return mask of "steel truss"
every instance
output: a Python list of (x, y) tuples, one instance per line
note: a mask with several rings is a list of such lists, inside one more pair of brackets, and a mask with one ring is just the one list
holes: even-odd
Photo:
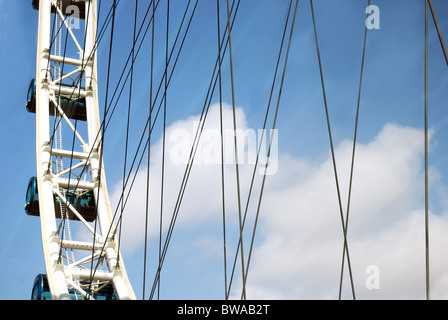
[[(98, 106), (96, 48), (97, 18), (97, 0), (83, 0), (73, 1), (76, 5), (67, 8), (67, 0), (39, 0), (39, 18), (36, 81), (36, 138), (37, 184), (39, 192), (39, 207), (43, 249), (48, 283), (53, 299), (71, 299), (70, 293), (76, 292), (79, 297), (93, 299), (96, 292), (109, 283), (113, 284), (118, 299), (136, 299), (129, 280), (118, 248), (106, 184), (106, 179), (101, 157), (101, 138), (99, 110)], [(95, 200), (96, 220), (93, 224), (67, 201), (67, 192), (79, 194), (93, 192)], [(61, 231), (69, 216), (88, 231), (91, 236), (89, 240), (68, 239)], [(85, 99), (85, 119), (71, 115), (61, 105), (63, 99)], [(60, 126), (64, 126), (75, 138), (71, 148), (55, 147), (54, 132)], [(54, 47), (54, 38), (58, 33), (66, 35), (68, 44), (59, 47), (60, 55), (51, 52)], [(81, 12), (84, 16), (75, 22), (83, 22), (78, 29), (73, 28), (73, 17), (63, 9), (72, 9), (73, 15)], [(75, 260), (73, 255), (64, 254), (67, 250), (76, 251), (76, 256), (82, 256)], [(55, 14), (63, 22), (54, 28)], [(58, 215), (58, 207), (63, 207), (66, 212)], [(64, 159), (64, 167), (56, 159)], [(54, 205), (56, 197), (61, 205)], [(72, 84), (61, 84), (71, 79)], [(59, 72), (53, 72), (58, 68)]]

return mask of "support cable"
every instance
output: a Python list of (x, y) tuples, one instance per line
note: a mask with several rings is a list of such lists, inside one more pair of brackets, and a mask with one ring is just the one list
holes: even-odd
[(313, 4), (313, 0), (310, 0), (311, 10), (313, 22), (314, 31), (317, 53), (319, 65), (321, 82), (322, 87), (325, 110), (330, 143), (332, 158), (338, 200), (341, 221), (343, 232), (344, 240), (344, 244), (345, 250), (347, 254), (347, 260), (349, 271), (352, 293), (353, 299), (356, 299), (353, 281), (349, 251), (347, 240), (347, 234), (344, 220), (344, 216), (342, 207), (341, 196), (338, 178), (335, 156), (332, 136), (331, 129), (331, 123), (330, 123), (328, 107), (325, 89), (323, 72), (319, 46), (318, 41), (317, 31), (315, 18)]
[[(161, 185), (160, 208), (159, 231), (159, 254), (158, 258), (159, 268), (161, 261), (162, 239), (163, 214), (164, 194), (165, 170), (165, 164), (166, 142), (166, 124), (167, 102), (167, 95), (168, 85), (167, 78), (165, 75), (164, 79), (165, 83), (164, 94), (164, 98), (163, 100), (164, 104), (163, 117), (162, 140), (162, 157), (161, 180)], [(168, 55), (169, 33), (169, 24), (170, 6), (170, 2), (171, 1), (167, 0), (166, 24), (165, 59), (165, 74), (167, 74), (168, 66)], [(160, 299), (160, 275), (158, 281), (158, 289), (157, 298)]]
[[(144, 148), (140, 160), (134, 173), (134, 177), (131, 183), (128, 193), (125, 200), (124, 197), (124, 191), (121, 193), (119, 203), (122, 201), (125, 201), (125, 206), (128, 199), (134, 183), (142, 161), (145, 153), (148, 146), (148, 140), (144, 146)], [(181, 46), (174, 65), (176, 65), (182, 48), (193, 17), (198, 3), (197, 0), (194, 8), (183, 39)], [(134, 165), (136, 160), (138, 151), (135, 154), (134, 159), (128, 174), (126, 185), (127, 185)], [(164, 250), (162, 254), (162, 264), (166, 253), (167, 243), (169, 243), (170, 233), (167, 237), (168, 241), (166, 241), (165, 243)], [(138, 149), (139, 150), (142, 142), (143, 142), (144, 133), (145, 133), (148, 126), (149, 122), (146, 123), (145, 129), (142, 135)], [(168, 85), (174, 72), (174, 66), (170, 75), (168, 81)], [(115, 219), (117, 212), (119, 208), (119, 204), (118, 203), (113, 219)], [(236, 14), (236, 10), (237, 12), (240, 1), (238, 1), (238, 5), (235, 11), (235, 15), (233, 21), (235, 20)], [(105, 120), (103, 120), (102, 126), (106, 125), (105, 124)], [(183, 192), (180, 196), (181, 197), (183, 196)], [(175, 43), (172, 50), (174, 50)], [(139, 51), (138, 49), (136, 55), (137, 55)], [(102, 249), (104, 251), (104, 245)], [(181, 26), (178, 31), (180, 31)], [(152, 132), (152, 127), (150, 129)], [(176, 39), (177, 41), (177, 36)], [(216, 65), (215, 68), (216, 70)], [(157, 274), (156, 277), (157, 279)]]
[[(124, 153), (123, 176), (122, 187), (124, 191), (125, 188), (125, 183), (127, 163), (128, 149), (129, 136), (130, 122), (131, 104), (132, 100), (133, 80), (134, 65), (132, 62), (130, 69), (130, 77), (129, 94), (127, 114), (126, 128), (125, 147)], [(135, 0), (134, 22), (133, 33), (133, 46), (131, 51), (132, 53), (132, 60), (134, 63), (135, 57), (135, 48), (134, 44), (136, 39), (136, 28), (137, 22), (138, 4), (138, 0)], [(118, 246), (118, 257), (120, 257), (119, 253), (121, 245), (121, 234), (123, 222), (121, 217), (117, 224), (119, 225)], [(120, 217), (124, 216), (123, 215), (124, 209), (124, 205), (125, 204), (121, 203), (121, 208)], [(117, 259), (117, 264), (119, 262)]]
[[(176, 222), (186, 187), (191, 170), (200, 137), (205, 123), (213, 94), (214, 89), (218, 78), (215, 74), (217, 67), (219, 63), (219, 59), (217, 57), (216, 61), (215, 66), (206, 97), (202, 111), (199, 123), (193, 143), (190, 152), (189, 160), (183, 177), (174, 210), (168, 230), (163, 249), (162, 254), (162, 264), (156, 273), (150, 298), (153, 296), (157, 280), (160, 275), (160, 269), (163, 265), (174, 228), (175, 222)], [(238, 0), (237, 6), (235, 12), (233, 19), (232, 26), (236, 16), (239, 7), (240, 0)], [(223, 42), (225, 39), (225, 34), (224, 36)], [(234, 5), (236, 0), (233, 3)]]
[[(141, 135), (138, 147), (134, 155), (133, 161), (129, 170), (126, 180), (125, 188), (129, 182), (130, 177), (136, 161), (139, 152), (141, 147), (142, 147), (146, 132), (150, 123), (149, 119), (148, 119)], [(146, 149), (148, 146), (148, 142), (145, 143), (139, 162), (134, 173), (134, 177), (131, 183), (130, 189), (125, 201), (124, 196), (124, 188), (120, 196), (119, 202), (115, 211), (114, 220), (117, 214), (118, 206), (122, 202), (124, 201), (126, 206), (127, 200), (132, 189), (133, 183), (138, 172), (140, 167), (143, 155), (146, 153)], [(174, 71), (173, 69), (167, 83), (168, 87)], [(156, 119), (151, 123), (154, 125), (150, 127), (151, 133), (154, 127)], [(180, 47), (178, 57), (182, 49), (183, 45)], [(188, 7), (186, 8), (185, 14), (187, 13)], [(182, 23), (179, 29), (179, 33), (182, 26)], [(174, 45), (171, 52), (172, 54), (174, 49)], [(157, 94), (156, 96), (154, 100), (157, 100)], [(163, 83), (163, 78), (160, 82)], [(154, 104), (152, 108), (154, 110)], [(160, 104), (158, 112), (160, 110)], [(184, 37), (185, 40), (186, 33)], [(168, 59), (168, 64), (170, 61)], [(106, 126), (107, 129), (107, 123)], [(188, 32), (188, 27), (187, 30)], [(137, 52), (138, 54), (138, 49)], [(191, 18), (190, 21), (191, 22)]]
[(217, 28), (218, 50), (218, 61), (219, 59), (218, 68), (219, 86), (220, 120), (220, 130), (221, 138), (220, 142), (221, 146), (221, 186), (222, 208), (223, 234), (223, 252), (224, 274), (224, 284), (225, 300), (229, 299), (227, 288), (227, 260), (226, 237), (226, 222), (225, 191), (224, 156), (224, 143), (223, 136), (224, 138), (223, 127), (223, 112), (222, 89), (222, 83), (221, 66), (222, 62), (221, 57), (221, 42), (220, 19), (220, 9), (219, 0), (217, 0)]
[(246, 269), (246, 273), (243, 279), (244, 285), (247, 280), (247, 277), (252, 254), (257, 225), (259, 217), (263, 193), (268, 169), (271, 150), (273, 138), (275, 131), (277, 119), (280, 103), (283, 85), (285, 77), (287, 64), (289, 55), (291, 42), (295, 23), (296, 16), (298, 5), (299, 0), (296, 0), (293, 19), (292, 21), (290, 35), (283, 70), (277, 101), (277, 104), (271, 133), (269, 146), (265, 166), (260, 193), (258, 201), (256, 216), (253, 229), (251, 241), (250, 249), (248, 257)]
[[(289, 22), (290, 14), (292, 6), (292, 0), (290, 0), (285, 20), (285, 24), (282, 37), (279, 51), (273, 79), (268, 102), (263, 126), (256, 157), (250, 185), (243, 220), (243, 228), (245, 227), (245, 223), (248, 211), (250, 201), (254, 184), (255, 177), (257, 170), (262, 143), (263, 140), (268, 118), (273, 95), (274, 90), (276, 82), (277, 75), (280, 64), (284, 43)], [(239, 240), (238, 243), (234, 258), (232, 271), (231, 273), (227, 295), (227, 297), (230, 293), (234, 275), (236, 265), (241, 243)]]
[(432, 4), (432, 0), (429, 0), (429, 4), (433, 19), (435, 24), (439, 39), (444, 55), (447, 66), (448, 66), (448, 55), (443, 38), (439, 26), (438, 21), (436, 16), (435, 11)]
[[(107, 122), (106, 123), (106, 119), (103, 119), (100, 126), (99, 130), (94, 140), (93, 144), (94, 146), (97, 142), (101, 144), (101, 140), (100, 133), (107, 130), (107, 125), (110, 121), (114, 110), (117, 105), (116, 103)], [(133, 67), (136, 58), (143, 42), (143, 38), (138, 49), (135, 53), (135, 55), (131, 65)], [(129, 71), (120, 93), (120, 96), (128, 79), (130, 74), (130, 71)], [(83, 168), (83, 170), (81, 174), (85, 172), (86, 172), (87, 168), (88, 168), (88, 164), (86, 163)], [(138, 32), (137, 38), (138, 38), (142, 27), (143, 27), (144, 20), (140, 27), (139, 34)], [(107, 113), (108, 113), (111, 107), (111, 102), (107, 108), (106, 114)], [(128, 61), (127, 61), (122, 73), (122, 77), (127, 66)], [(132, 57), (132, 50), (134, 49), (131, 49), (128, 60)], [(90, 158), (92, 153), (92, 149), (90, 151), (87, 158)], [(78, 183), (75, 188), (77, 188), (78, 185), (80, 181), (78, 178), (77, 184)], [(115, 212), (116, 216), (118, 209), (118, 205)], [(147, 16), (150, 6), (149, 4), (148, 9), (148, 10), (146, 14)], [(134, 41), (133, 48), (135, 47), (136, 41)], [(120, 0), (117, 0), (117, 6), (119, 2), (119, 1)], [(146, 20), (146, 15), (145, 17), (144, 21), (145, 20)], [(119, 82), (120, 83), (121, 81), (121, 77)], [(103, 130), (103, 126), (104, 127), (106, 128)], [(93, 52), (95, 49), (92, 52), (93, 55)], [(115, 216), (114, 217), (115, 220)]]
[[(125, 207), (132, 189), (144, 155), (146, 152), (146, 148), (150, 145), (147, 138), (139, 161), (130, 186), (126, 199), (124, 199), (124, 189), (122, 192), (113, 217), (112, 223), (108, 232), (107, 236), (108, 238), (111, 231), (113, 222), (117, 216), (118, 210), (122, 201), (125, 201), (124, 205)], [(127, 186), (130, 177), (140, 148), (144, 139), (147, 127), (150, 122), (148, 118), (144, 131), (143, 131), (137, 151), (134, 155), (133, 161), (129, 170), (129, 173), (127, 177), (125, 187)], [(186, 36), (192, 19), (198, 2), (196, 0), (196, 4), (193, 10), (186, 32), (184, 36), (184, 41)], [(183, 42), (182, 42), (176, 61), (176, 63), (178, 58), (183, 46)], [(107, 125), (104, 118), (101, 126), (106, 126), (107, 130)], [(173, 74), (174, 70), (173, 69), (170, 76), (168, 80), (168, 85)], [(141, 43), (136, 53), (136, 57), (141, 47)], [(105, 248), (105, 243), (102, 248), (101, 252), (103, 252)], [(179, 29), (179, 33), (182, 26), (183, 20), (180, 28)], [(119, 220), (122, 218), (120, 215)], [(97, 134), (97, 139), (99, 136)], [(157, 5), (159, 3), (158, 0)], [(125, 82), (126, 84), (127, 78)], [(113, 111), (111, 115), (112, 117)], [(152, 131), (152, 127), (150, 130)], [(187, 8), (188, 10), (188, 5)], [(145, 34), (146, 36), (146, 31)], [(174, 49), (174, 44), (173, 49)], [(97, 266), (98, 268), (98, 263)]]
[[(110, 76), (111, 63), (112, 57), (112, 52), (114, 36), (116, 9), (117, 1), (113, 0), (113, 6), (112, 21), (110, 37), (108, 63), (106, 81), (106, 86), (104, 112), (103, 118), (106, 116), (109, 90)], [(98, 183), (98, 192), (96, 201), (99, 203), (99, 199), (101, 195), (100, 189), (102, 191), (101, 187), (101, 183), (103, 172), (103, 160), (104, 140), (105, 128), (103, 125), (102, 132), (102, 138), (99, 147), (100, 148), (99, 155)], [(93, 257), (96, 240), (97, 219), (95, 219), (95, 232), (93, 237), (92, 250), (92, 254), (90, 274), (89, 288), (88, 293), (91, 294), (91, 286), (98, 263), (94, 270), (93, 265)], [(98, 206), (96, 206), (97, 211)]]
[[(146, 274), (147, 258), (147, 248), (148, 230), (149, 208), (150, 179), (150, 160), (151, 132), (149, 129), (148, 133), (148, 137), (147, 141), (148, 145), (147, 160), (146, 191), (145, 214), (145, 232), (144, 255), (143, 278), (143, 289), (142, 298), (145, 299)], [(153, 15), (151, 46), (150, 69), (150, 95), (149, 100), (150, 100), (148, 120), (150, 124), (151, 122), (153, 101), (153, 80), (154, 58), (154, 48), (155, 26), (155, 4), (154, 0), (153, 1)]]
[(424, 132), (425, 140), (424, 152), (425, 154), (425, 257), (426, 279), (426, 299), (430, 301), (430, 283), (429, 260), (429, 197), (428, 192), (429, 186), (428, 175), (428, 127), (428, 0), (425, 0), (425, 54), (424, 63), (425, 67), (424, 86), (425, 103), (424, 106), (424, 126), (425, 134)]
[[(350, 208), (354, 169), (355, 157), (357, 137), (359, 117), (360, 105), (364, 67), (366, 51), (367, 34), (368, 32), (367, 26), (365, 26), (364, 35), (363, 49), (361, 67), (359, 85), (358, 92), (358, 96), (355, 121), (355, 125), (353, 142), (352, 153), (350, 174), (349, 183), (348, 196), (345, 221), (345, 227), (347, 233), (348, 231), (348, 224)], [(343, 276), (343, 272), (345, 264), (346, 244), (344, 243), (342, 258), (341, 271), (340, 276), (339, 299), (341, 299), (342, 291)], [(368, 0), (368, 6), (370, 6), (370, 0)]]
[[(231, 82), (232, 102), (234, 133), (234, 141), (235, 163), (237, 192), (239, 227), (241, 247), (241, 268), (243, 280), (245, 276), (245, 272), (243, 242), (242, 216), (241, 211), (240, 179), (239, 174), (238, 145), (237, 147), (237, 127), (236, 120), (234, 80), (233, 68), (232, 45), (231, 39), (230, 16), (230, 7), (229, 0), (227, 0), (227, 26), (228, 32), (229, 50), (230, 72)], [(245, 300), (246, 296), (245, 281), (243, 281), (242, 295), (242, 299)]]

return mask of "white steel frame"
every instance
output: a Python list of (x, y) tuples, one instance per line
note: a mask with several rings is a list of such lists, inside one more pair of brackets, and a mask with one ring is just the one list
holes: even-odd
[[(69, 290), (75, 290), (86, 298), (92, 298), (81, 285), (79, 281), (93, 279), (92, 283), (93, 287), (112, 282), (118, 299), (132, 299), (136, 298), (127, 275), (122, 258), (119, 253), (113, 223), (104, 170), (100, 159), (100, 121), (98, 104), (96, 56), (97, 0), (79, 0), (86, 7), (84, 50), (80, 45), (68, 24), (64, 21), (63, 26), (67, 29), (78, 51), (78, 57), (61, 57), (50, 54), (52, 16), (52, 6), (63, 19), (65, 18), (57, 5), (58, 0), (39, 0), (39, 18), (36, 79), (36, 141), (37, 181), (39, 193), (39, 205), (41, 224), (42, 243), (48, 282), (53, 300), (70, 299)], [(75, 186), (87, 191), (93, 191), (97, 208), (97, 221), (99, 226), (96, 230), (70, 205), (66, 210), (71, 210), (92, 234), (93, 242), (60, 239), (54, 201), (55, 194), (64, 201), (64, 197), (59, 188), (72, 188)], [(87, 117), (87, 137), (83, 138), (60, 108), (59, 112), (63, 117), (62, 121), (72, 129), (83, 147), (81, 151), (51, 149), (49, 101), (57, 102), (55, 96), (63, 94), (72, 94), (74, 91), (86, 99)], [(84, 75), (85, 89), (60, 87), (58, 82), (77, 73)], [(56, 62), (74, 65), (76, 69), (61, 75), (59, 79), (53, 79), (48, 66)], [(75, 159), (80, 162), (69, 168), (62, 168), (56, 174), (52, 168), (55, 157)], [(68, 172), (86, 165), (91, 171), (81, 180), (63, 178)], [(60, 253), (64, 249), (83, 251), (83, 258), (75, 261), (61, 259)], [(100, 270), (95, 270), (92, 279), (89, 265), (97, 265), (91, 261), (105, 261), (105, 266)]]

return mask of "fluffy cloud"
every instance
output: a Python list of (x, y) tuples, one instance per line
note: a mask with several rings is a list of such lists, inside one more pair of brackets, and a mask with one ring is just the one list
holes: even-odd
[[(222, 207), (221, 186), (221, 177), (220, 116), (219, 105), (213, 105), (210, 110), (205, 122), (201, 141), (197, 149), (196, 154), (181, 206), (179, 217), (182, 221), (181, 226), (208, 222), (219, 213)], [(166, 131), (166, 151), (164, 189), (164, 230), (167, 229), (178, 198), (180, 188), (198, 126), (203, 122), (198, 115), (172, 124)], [(123, 235), (123, 245), (130, 249), (141, 244), (144, 225), (145, 210), (147, 170), (144, 166), (138, 173), (124, 213), (124, 227), (132, 232)], [(241, 108), (236, 109), (237, 128), (240, 135), (238, 140), (239, 168), (242, 199), (247, 193), (256, 155), (254, 151), (261, 137), (261, 132), (248, 128), (245, 116)], [(224, 152), (226, 195), (229, 201), (228, 210), (233, 211), (237, 210), (236, 176), (233, 133), (233, 114), (231, 106), (223, 104), (223, 126), (225, 131)], [(162, 140), (152, 145), (151, 153), (150, 182), (150, 202), (149, 210), (151, 218), (149, 225), (151, 235), (157, 234), (159, 229), (159, 223), (161, 191)], [(121, 181), (112, 188), (111, 199), (114, 208), (116, 207), (122, 191)], [(268, 173), (274, 173), (276, 169), (277, 145), (271, 149), (274, 156), (270, 168), (275, 169)], [(264, 169), (266, 151), (260, 156), (259, 169)], [(270, 138), (264, 137), (265, 143)], [(268, 146), (264, 145), (265, 151)]]
[[(418, 129), (387, 124), (373, 141), (366, 144), (358, 144), (357, 149), (348, 232), (348, 242), (357, 298), (374, 299), (425, 298), (424, 208), (423, 197), (423, 131)], [(332, 164), (330, 155), (323, 161), (316, 163), (280, 153), (275, 155), (276, 173), (268, 176), (257, 233), (258, 241), (252, 256), (247, 285), (248, 299), (337, 299), (343, 246), (343, 235)], [(219, 127), (219, 105), (211, 107), (204, 129), (205, 137), (200, 147), (183, 200), (176, 229), (183, 230), (221, 223), (221, 166), (217, 162), (220, 146), (214, 130)], [(172, 124), (166, 131), (167, 151), (164, 202), (164, 231), (166, 231), (174, 209), (185, 168), (182, 150), (189, 150), (200, 117), (192, 117)], [(122, 246), (127, 251), (141, 248), (144, 237), (146, 186), (146, 170), (144, 167), (138, 175), (124, 214)], [(431, 285), (433, 298), (446, 298), (444, 290), (448, 284), (448, 262), (443, 257), (448, 221), (446, 211), (430, 215), (431, 247)], [(150, 217), (149, 230), (152, 237), (158, 234), (160, 209), (160, 175), (162, 144), (159, 140), (152, 148), (151, 180)], [(335, 148), (344, 214), (347, 203), (348, 183), (352, 142), (345, 141)], [(234, 163), (225, 162), (226, 198), (226, 210), (229, 214), (228, 227), (238, 229), (237, 199)], [(247, 157), (240, 162), (241, 206), (244, 211), (253, 165), (249, 151), (253, 142), (247, 138), (243, 150)], [(225, 128), (233, 128), (232, 109), (225, 104), (223, 116)], [(250, 132), (242, 109), (237, 109), (238, 128), (244, 132)], [(351, 298), (348, 275), (345, 269), (344, 275), (343, 298)], [(377, 289), (370, 289), (366, 286), (371, 270), (375, 271)], [(111, 198), (116, 205), (121, 189), (121, 181), (112, 189)], [(226, 141), (228, 159), (233, 159), (232, 138)], [(247, 225), (251, 232), (254, 210), (253, 205)], [(431, 183), (437, 183), (437, 171), (431, 170)], [(207, 242), (216, 244), (223, 235), (219, 234), (215, 239), (208, 238)], [(194, 234), (192, 243), (200, 242), (201, 234)], [(239, 298), (238, 284), (234, 284), (234, 298)], [(245, 255), (249, 252), (249, 238), (245, 238)], [(256, 175), (256, 187), (258, 191), (261, 175)], [(257, 199), (257, 191), (252, 198)]]
[[(423, 189), (424, 184), (422, 168), (423, 134), (421, 130), (387, 124), (375, 139), (367, 145), (358, 145), (354, 175), (354, 181), (348, 231), (348, 241), (356, 295), (359, 299), (414, 299), (425, 298), (425, 267)], [(277, 188), (274, 184), (264, 203), (263, 230), (264, 242), (256, 249), (247, 291), (253, 298), (312, 299), (337, 299), (338, 293), (343, 244), (343, 236), (331, 158), (322, 163), (302, 165), (303, 172), (295, 172), (290, 184)], [(448, 262), (444, 257), (448, 219), (445, 212), (439, 215), (431, 214), (430, 219), (431, 242), (430, 247), (432, 290), (432, 298), (447, 298), (443, 290), (446, 281)], [(345, 141), (337, 148), (336, 155), (339, 171), (343, 207), (345, 212), (351, 151), (351, 141)], [(344, 274), (343, 298), (352, 298), (346, 266)], [(289, 165), (284, 165), (281, 158), (279, 165), (286, 175), (295, 160), (288, 160)], [(372, 280), (374, 270), (378, 287), (369, 287), (366, 282)], [(433, 171), (432, 177), (438, 177)]]

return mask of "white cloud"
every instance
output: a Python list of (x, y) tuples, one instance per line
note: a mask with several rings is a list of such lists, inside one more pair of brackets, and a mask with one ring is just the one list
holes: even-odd
[[(358, 144), (357, 148), (348, 234), (350, 254), (357, 298), (365, 299), (425, 298), (424, 214), (423, 205), (423, 130), (387, 124), (373, 141), (367, 144)], [(343, 238), (332, 164), (330, 154), (324, 162), (314, 163), (280, 153), (278, 157), (278, 173), (268, 176), (257, 234), (258, 244), (253, 253), (247, 286), (248, 299), (337, 299), (338, 295)], [(194, 165), (176, 227), (182, 230), (220, 223), (221, 197), (221, 180), (220, 164), (203, 164)], [(431, 285), (433, 298), (448, 298), (444, 292), (448, 283), (448, 262), (444, 257), (448, 226), (446, 206), (443, 212), (431, 213), (430, 221), (431, 243)], [(146, 185), (146, 170), (142, 170), (138, 177), (125, 212), (122, 243), (124, 250), (140, 249), (143, 241)], [(160, 204), (161, 140), (153, 145), (151, 170), (150, 234), (157, 235)], [(166, 165), (164, 222), (166, 231), (176, 201), (180, 184), (186, 164), (177, 164), (168, 158)], [(349, 170), (352, 144), (349, 140), (336, 147), (336, 154), (344, 214), (347, 200)], [(226, 208), (229, 215), (229, 227), (237, 227), (237, 203), (234, 164), (226, 164)], [(193, 133), (197, 116), (172, 124), (167, 130), (167, 154), (182, 141), (168, 139), (178, 129)], [(240, 168), (242, 206), (243, 210), (253, 166), (242, 164)], [(380, 289), (367, 289), (365, 283), (368, 276), (365, 269), (371, 265), (378, 266)], [(205, 128), (219, 128), (219, 105), (211, 108)], [(249, 129), (243, 111), (237, 108), (238, 129)], [(224, 115), (226, 128), (232, 128), (232, 109), (225, 104)], [(343, 298), (351, 298), (347, 272), (344, 272)], [(111, 198), (115, 204), (121, 191), (121, 181), (112, 189)], [(207, 152), (219, 150), (219, 141), (208, 142)], [(436, 181), (438, 173), (432, 169), (431, 182)], [(245, 254), (247, 254), (249, 241), (245, 239)], [(201, 234), (194, 234), (194, 239), (201, 239)], [(257, 191), (261, 176), (257, 176)], [(234, 293), (233, 298), (239, 298), (239, 293)], [(209, 238), (209, 243), (217, 244)], [(215, 237), (221, 239), (221, 233)]]
[[(219, 212), (221, 205), (221, 164), (215, 163), (216, 159), (220, 160), (220, 140), (215, 138), (214, 133), (219, 126), (219, 105), (213, 105), (210, 110), (204, 128), (204, 139), (198, 149), (184, 196), (179, 216), (181, 226), (209, 222), (210, 217)], [(164, 188), (164, 230), (167, 229), (173, 213), (186, 167), (186, 163), (188, 158), (200, 118), (197, 116), (173, 123), (166, 131), (166, 154)], [(146, 192), (146, 181), (147, 171), (144, 166), (139, 172), (124, 214), (124, 229), (131, 232), (123, 232), (123, 245), (130, 249), (140, 245), (143, 238), (144, 228)], [(151, 220), (149, 224), (151, 236), (157, 234), (159, 229), (160, 201), (161, 194), (162, 140), (152, 145), (151, 153), (150, 182), (150, 205), (149, 209)], [(234, 160), (230, 163), (225, 161), (225, 172), (226, 185), (231, 185), (235, 178), (235, 169)], [(223, 120), (225, 128), (233, 128), (232, 108), (228, 105), (224, 105)], [(112, 208), (115, 208), (121, 193), (122, 185), (121, 181), (112, 188), (111, 197)], [(237, 128), (248, 129), (244, 114), (239, 107), (236, 111), (238, 120)], [(247, 168), (252, 166), (249, 164), (241, 164), (241, 173), (245, 180), (242, 184), (242, 190), (247, 189)], [(234, 141), (228, 138), (226, 159), (233, 159), (233, 148), (228, 145)], [(219, 158), (214, 154), (219, 152)], [(186, 159), (181, 155), (186, 153)], [(235, 194), (230, 195), (234, 200)]]
[[(348, 232), (348, 241), (357, 299), (386, 299), (425, 298), (424, 212), (422, 208), (423, 183), (422, 166), (423, 134), (421, 130), (388, 124), (384, 127), (375, 140), (366, 145), (358, 145), (354, 177), (354, 182)], [(257, 248), (250, 272), (247, 292), (254, 299), (267, 297), (289, 299), (337, 299), (343, 246), (343, 237), (331, 159), (322, 163), (303, 167), (309, 172), (295, 172), (296, 179), (289, 186), (270, 193), (264, 203), (263, 228), (264, 243)], [(447, 298), (444, 292), (448, 269), (448, 260), (444, 258), (448, 218), (445, 214), (430, 216), (432, 292), (432, 298)], [(336, 155), (338, 164), (343, 206), (345, 212), (351, 150), (351, 143), (347, 140), (337, 148)], [(380, 290), (367, 289), (365, 284), (368, 277), (366, 269), (370, 265), (378, 266)], [(352, 298), (347, 275), (345, 271), (343, 298)], [(279, 165), (283, 170), (290, 171), (280, 159)]]

